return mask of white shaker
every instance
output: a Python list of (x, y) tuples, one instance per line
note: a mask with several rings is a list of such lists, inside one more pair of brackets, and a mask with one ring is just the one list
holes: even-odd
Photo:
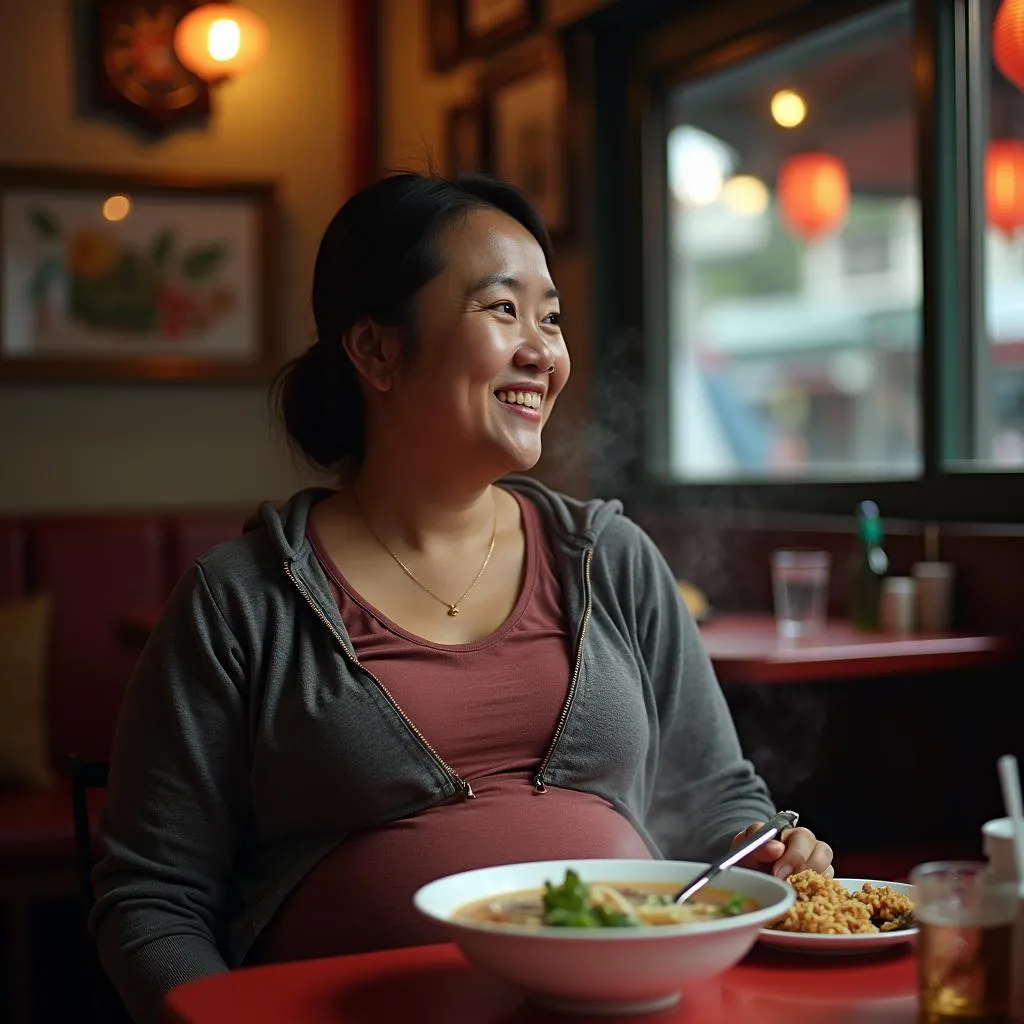
[(923, 561), (914, 564), (911, 571), (917, 586), (917, 627), (924, 632), (946, 632), (951, 626), (953, 610), (953, 591), (955, 576), (955, 567), (952, 563), (936, 561)]
[(883, 581), (880, 602), (880, 624), (884, 632), (905, 635), (914, 632), (917, 615), (917, 583), (912, 577), (886, 577)]

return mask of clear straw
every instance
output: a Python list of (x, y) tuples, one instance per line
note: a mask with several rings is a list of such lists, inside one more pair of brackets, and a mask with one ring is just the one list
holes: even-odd
[(1022, 800), (1021, 784), (1017, 760), (1014, 755), (1005, 755), (999, 758), (997, 764), (1005, 810), (1011, 821), (1013, 833), (1013, 842), (1018, 882), (1024, 884), (1024, 800)]

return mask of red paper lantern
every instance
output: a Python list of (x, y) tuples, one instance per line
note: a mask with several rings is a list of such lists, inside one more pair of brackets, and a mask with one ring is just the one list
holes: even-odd
[(1004, 0), (994, 19), (992, 43), (993, 60), (1000, 72), (1020, 89), (1024, 89), (1024, 0)]
[(988, 222), (1009, 238), (1024, 225), (1024, 140), (998, 140), (990, 143), (986, 155), (985, 178), (985, 190)]
[(850, 190), (848, 174), (842, 161), (827, 152), (807, 152), (790, 157), (780, 168), (777, 181), (777, 197), (781, 218), (790, 231), (809, 241), (819, 238), (840, 227), (845, 220), (849, 207)]

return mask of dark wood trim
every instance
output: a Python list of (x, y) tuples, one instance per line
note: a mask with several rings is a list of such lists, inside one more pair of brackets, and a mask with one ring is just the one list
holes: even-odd
[(936, 341), (925, 354), (923, 373), (933, 372), (931, 412), (939, 422), (924, 420), (925, 430), (931, 425), (938, 433), (933, 442), (940, 465), (970, 453), (974, 418), (971, 404), (965, 404), (960, 382), (971, 379), (973, 359), (968, 347), (957, 343), (971, 332), (971, 313), (967, 283), (972, 231), (969, 221), (959, 214), (969, 195), (968, 163), (963, 156), (968, 150), (968, 111), (956, 98), (967, 93), (966, 40), (966, 19), (961, 2), (936, 4), (934, 11), (936, 42), (933, 67), (936, 110), (934, 159), (943, 161), (933, 168), (932, 178), (922, 177), (922, 184), (940, 190), (933, 196), (922, 196), (922, 201), (932, 207), (927, 223), (936, 231), (931, 277), (925, 277), (925, 287), (932, 283), (939, 289), (930, 304), (935, 316)]
[(163, 172), (128, 171), (115, 168), (96, 168), (81, 170), (55, 165), (0, 164), (0, 187), (8, 185), (19, 187), (66, 188), (70, 190), (132, 188), (138, 191), (159, 192), (203, 192), (212, 196), (234, 197), (245, 196), (262, 201), (275, 190), (275, 183), (267, 179), (237, 179), (220, 175), (192, 174), (185, 172)]
[(349, 16), (342, 19), (342, 73), (349, 102), (339, 128), (342, 140), (343, 179), (347, 196), (374, 181), (380, 171), (379, 146), (381, 39), (379, 30), (380, 6), (373, 0), (341, 0), (341, 11)]
[[(643, 152), (645, 113), (649, 104), (649, 85), (637, 77), (632, 66), (634, 43), (627, 27), (614, 18), (594, 34), (594, 134), (592, 164), (596, 169), (593, 191), (593, 259), (591, 372), (589, 384), (590, 435), (610, 440), (608, 451), (587, 452), (590, 492), (615, 494), (624, 480), (643, 480), (645, 348), (642, 334), (645, 274), (651, 273), (643, 236)], [(633, 416), (616, 414), (632, 405)], [(618, 397), (614, 405), (606, 401), (610, 394)], [(621, 15), (620, 4), (608, 12)], [(603, 458), (614, 451), (614, 458)]]
[(204, 361), (146, 356), (144, 361), (121, 360), (25, 359), (0, 359), (0, 382), (61, 381), (67, 382), (130, 381), (155, 383), (197, 383), (250, 385), (270, 383), (278, 368), (278, 363), (261, 360), (257, 362)]
[(886, 6), (892, 0), (830, 0), (826, 5), (819, 0), (777, 0), (767, 5), (756, 0), (747, 0), (716, 9), (713, 17), (681, 19), (646, 37), (638, 55), (641, 69), (670, 83), (685, 78), (702, 77), (768, 54), (782, 46), (842, 21)]

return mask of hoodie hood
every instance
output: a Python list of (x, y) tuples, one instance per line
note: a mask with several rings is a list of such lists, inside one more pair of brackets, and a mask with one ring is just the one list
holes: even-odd
[[(591, 499), (584, 501), (557, 492), (534, 478), (519, 475), (502, 478), (500, 485), (521, 494), (539, 508), (549, 526), (562, 541), (581, 550), (594, 545), (605, 528), (622, 514), (623, 506), (618, 500)], [(246, 521), (242, 532), (249, 532), (262, 526), (267, 530), (271, 542), (286, 561), (297, 560), (308, 545), (306, 530), (312, 506), (336, 492), (330, 488), (313, 487), (300, 490), (280, 508), (269, 501), (261, 504), (256, 513)]]

